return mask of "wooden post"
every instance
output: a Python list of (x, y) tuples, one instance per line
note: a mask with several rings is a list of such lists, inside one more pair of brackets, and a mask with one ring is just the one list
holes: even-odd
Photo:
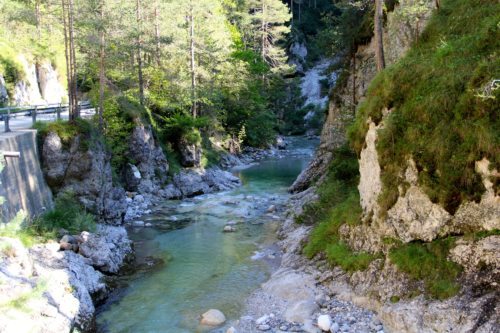
[(57, 119), (58, 120), (62, 119), (61, 118), (61, 113), (62, 103), (59, 103), (59, 107), (56, 109)]
[(10, 105), (7, 110), (7, 115), (5, 115), (4, 119), (5, 129), (6, 134), (7, 132), (11, 132), (9, 124), (10, 116)]
[(31, 113), (32, 117), (32, 124), (35, 125), (37, 117), (37, 108), (39, 107), (35, 106), (34, 111), (33, 109)]

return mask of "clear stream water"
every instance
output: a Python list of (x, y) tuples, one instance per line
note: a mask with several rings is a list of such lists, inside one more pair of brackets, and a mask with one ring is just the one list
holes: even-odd
[[(273, 261), (268, 255), (270, 247), (275, 241), (275, 232), (278, 225), (277, 216), (266, 212), (270, 205), (282, 206), (288, 197), (286, 190), (305, 166), (312, 156), (316, 142), (298, 138), (288, 138), (289, 148), (282, 158), (269, 158), (248, 168), (232, 172), (242, 179), (243, 186), (231, 191), (201, 196), (179, 201), (165, 201), (144, 221), (153, 223), (154, 228), (131, 229), (129, 234), (136, 244), (137, 256), (162, 258), (165, 264), (150, 272), (138, 272), (127, 278), (126, 285), (101, 308), (97, 317), (98, 331), (111, 333), (124, 332), (161, 332), (170, 333), (205, 332), (209, 330), (198, 325), (200, 314), (211, 308), (220, 309), (229, 321), (239, 318), (246, 298), (270, 276)], [(223, 233), (222, 228), (230, 221), (238, 222), (236, 233)]]

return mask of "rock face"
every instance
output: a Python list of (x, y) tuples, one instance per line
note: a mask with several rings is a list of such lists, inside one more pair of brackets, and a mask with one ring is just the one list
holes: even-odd
[(239, 178), (234, 176), (229, 172), (214, 168), (210, 169), (204, 170), (183, 170), (174, 176), (172, 185), (169, 189), (169, 192), (177, 196), (179, 193), (181, 197), (191, 197), (197, 195), (233, 189), (241, 185)]
[(157, 190), (166, 183), (169, 166), (166, 157), (161, 148), (155, 140), (151, 126), (146, 126), (142, 124), (138, 124), (134, 129), (131, 136), (129, 146), (129, 155), (132, 160), (136, 161), (135, 165), (130, 165), (130, 170), (127, 170), (126, 181), (128, 190), (137, 191), (143, 193), (150, 193)]
[(85, 207), (103, 221), (113, 224), (121, 224), (126, 211), (125, 194), (124, 190), (113, 186), (110, 156), (106, 152), (103, 144), (97, 141), (92, 144), (90, 149), (81, 145), (82, 136), (77, 136), (70, 141), (69, 148), (63, 147), (61, 139), (56, 133), (52, 132), (45, 137), (42, 148), (42, 159), (43, 169), (47, 182), (51, 188), (57, 192), (64, 190), (71, 190), (79, 199)]
[(195, 144), (191, 144), (182, 139), (178, 145), (181, 156), (181, 163), (183, 167), (199, 167), (201, 164), (202, 148)]
[(83, 241), (79, 246), (79, 253), (86, 258), (90, 259), (92, 266), (102, 272), (109, 273), (117, 273), (126, 258), (132, 253), (131, 242), (128, 238), (125, 228), (121, 227), (103, 225), (99, 225), (96, 233), (94, 234), (86, 232), (82, 232), (81, 237)]
[[(369, 128), (360, 157), (360, 182), (358, 187), (363, 215), (362, 223), (356, 226), (342, 225), (339, 230), (340, 238), (354, 250), (378, 253), (387, 258), (374, 260), (365, 271), (347, 274), (337, 267), (332, 269), (325, 263), (318, 280), (339, 298), (376, 311), (388, 332), (494, 332), (498, 330), (500, 312), (499, 308), (498, 285), (500, 271), (499, 236), (492, 231), (500, 229), (500, 196), (495, 186), (500, 180), (499, 172), (490, 167), (490, 163), (486, 158), (476, 161), (476, 171), (482, 178), (485, 190), (479, 202), (463, 202), (453, 215), (431, 200), (419, 184), (419, 173), (412, 156), (408, 156), (406, 170), (399, 175), (398, 197), (394, 205), (382, 214), (377, 201), (384, 187), (381, 178), (382, 171), (378, 160), (377, 141), (378, 131), (385, 125), (383, 120), (377, 124), (371, 121), (367, 124)], [(415, 297), (410, 291), (422, 292), (425, 288), (424, 283), (411, 278), (396, 267), (387, 255), (390, 245), (385, 240), (392, 239), (403, 243), (416, 242), (430, 242), (450, 235), (454, 236), (455, 244), (447, 258), (463, 266), (463, 274), (458, 278), (462, 289), (458, 295), (442, 301), (427, 299), (423, 296)], [(355, 107), (363, 98), (369, 84), (375, 74), (374, 41), (368, 45), (359, 47), (356, 56), (355, 76), (351, 75), (347, 80), (346, 88), (342, 89), (331, 100), (327, 119), (324, 126), (317, 155), (308, 168), (292, 186), (291, 191), (302, 191), (324, 176), (333, 156), (333, 149), (345, 140), (343, 124)], [(392, 64), (404, 54), (414, 39), (420, 34), (436, 2), (429, 0), (421, 1), (420, 13), (412, 12), (419, 19), (406, 22), (408, 6), (415, 1), (399, 1), (395, 11), (387, 14), (387, 30), (384, 34), (384, 46), (387, 63)], [(291, 267), (299, 267), (307, 264), (304, 258), (300, 256), (301, 242), (307, 239), (309, 228), (303, 225), (295, 226), (291, 217), (284, 224), (280, 233), (285, 252), (282, 263)], [(296, 194), (296, 203), (301, 204), (315, 198), (311, 193)], [(322, 267), (323, 263), (318, 257), (315, 266)], [(476, 233), (475, 237), (461, 236)], [(384, 110), (384, 118), (391, 110)], [(300, 206), (294, 214), (300, 214)], [(417, 20), (420, 27), (414, 25)]]
[(29, 105), (46, 104), (42, 97), (39, 89), (36, 68), (35, 64), (30, 64), (24, 56), (20, 55), (18, 58), (19, 63), (22, 65), (25, 76), (25, 80), (17, 82), (14, 88), (13, 99), (14, 104), (19, 105)]
[(66, 97), (66, 92), (59, 79), (57, 71), (53, 68), (52, 64), (48, 62), (45, 62), (37, 66), (37, 79), (40, 92), (43, 99), (47, 104), (61, 103), (65, 95)]
[[(368, 88), (369, 84), (376, 74), (375, 51), (376, 47), (374, 38), (368, 45), (362, 45), (358, 47), (355, 66), (351, 63), (348, 68), (356, 68), (354, 74), (350, 74), (344, 87), (333, 96), (328, 105), (328, 113), (323, 126), (320, 145), (313, 160), (292, 185), (290, 191), (295, 193), (306, 189), (315, 182), (322, 179), (332, 159), (334, 150), (346, 142), (344, 123), (345, 124), (352, 119), (357, 104), (362, 101)], [(405, 12), (409, 6), (413, 4), (414, 0), (401, 0), (395, 10), (387, 14), (387, 27), (383, 35), (384, 49), (387, 65), (391, 65), (405, 54), (411, 45), (415, 37), (423, 32), (425, 25), (435, 6), (435, 0), (424, 0), (418, 14), (419, 18), (416, 20)], [(407, 21), (401, 17), (408, 17)]]
[[(61, 103), (63, 99), (67, 94), (65, 89), (60, 81), (59, 74), (50, 62), (45, 61), (41, 63), (30, 62), (22, 53), (17, 60), (21, 64), (23, 72), (23, 79), (15, 83), (12, 98), (12, 103), (16, 105), (41, 105), (46, 104)], [(0, 103), (6, 103), (10, 100), (7, 92), (4, 77), (0, 74)]]
[(68, 332), (75, 327), (84, 332), (93, 331), (95, 310), (93, 300), (100, 300), (108, 293), (103, 274), (94, 268), (94, 258), (113, 264), (101, 266), (105, 268), (118, 267), (123, 264), (116, 252), (123, 253), (126, 246), (130, 250), (130, 242), (126, 236), (124, 229), (107, 226), (100, 226), (98, 235), (86, 233), (88, 237), (95, 244), (114, 244), (116, 248), (109, 252), (105, 246), (95, 246), (89, 247), (86, 253), (88, 257), (69, 251), (59, 251), (59, 243), (49, 243), (41, 245), (36, 245), (30, 249), (26, 249), (18, 240), (9, 238), (0, 238), (0, 304), (14, 304), (10, 306), (3, 306), (0, 316), (0, 332)]

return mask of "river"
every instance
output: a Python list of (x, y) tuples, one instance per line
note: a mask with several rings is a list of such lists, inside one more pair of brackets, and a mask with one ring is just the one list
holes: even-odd
[[(235, 190), (200, 196), (178, 201), (165, 201), (155, 209), (152, 215), (144, 217), (144, 221), (153, 223), (153, 227), (130, 229), (129, 234), (135, 245), (137, 256), (160, 258), (166, 263), (151, 271), (139, 271), (126, 278), (126, 285), (100, 309), (97, 318), (98, 331), (111, 333), (126, 332), (159, 332), (172, 333), (205, 332), (211, 330), (199, 326), (199, 315), (211, 308), (220, 309), (229, 321), (239, 319), (246, 299), (260, 284), (268, 279), (274, 266), (279, 264), (272, 254), (279, 221), (279, 213), (267, 211), (272, 204), (279, 210), (283, 210), (289, 195), (287, 189), (312, 157), (317, 141), (300, 138), (287, 138), (290, 144), (284, 156), (268, 158), (248, 168), (232, 170), (242, 181), (243, 185)], [(223, 228), (228, 222), (237, 223), (235, 233), (222, 233)]]

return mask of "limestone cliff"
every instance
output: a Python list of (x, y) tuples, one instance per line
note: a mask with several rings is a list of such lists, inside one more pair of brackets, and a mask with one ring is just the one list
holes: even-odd
[(7, 86), (1, 72), (0, 75), (0, 103), (4, 104), (21, 105), (40, 105), (47, 104), (62, 103), (67, 93), (65, 88), (62, 83), (63, 79), (58, 71), (53, 66), (50, 62), (46, 61), (37, 62), (29, 60), (21, 54), (16, 58), (21, 70), (21, 75), (16, 82), (12, 83), (11, 96), (9, 96)]
[[(475, 161), (475, 175), (481, 179), (484, 190), (477, 201), (463, 200), (455, 211), (450, 211), (429, 197), (419, 181), (421, 170), (411, 155), (407, 156), (401, 172), (397, 177), (397, 199), (388, 207), (381, 207), (379, 200), (384, 191), (383, 173), (385, 167), (380, 163), (379, 136), (392, 112), (397, 112), (390, 105), (381, 111), (381, 120), (368, 119), (362, 148), (359, 155), (359, 168), (360, 178), (358, 188), (362, 212), (361, 221), (357, 224), (342, 224), (337, 231), (340, 241), (356, 253), (367, 252), (376, 256), (366, 270), (348, 273), (337, 267), (331, 269), (321, 257), (316, 257), (323, 271), (320, 281), (327, 285), (338, 296), (377, 311), (388, 332), (495, 332), (499, 323), (499, 311), (498, 282), (500, 275), (500, 256), (498, 252), (500, 221), (500, 197), (495, 187), (500, 179), (500, 174), (485, 155)], [(323, 181), (334, 155), (334, 151), (346, 141), (345, 128), (353, 117), (357, 105), (365, 99), (368, 86), (376, 74), (374, 55), (374, 41), (368, 45), (358, 47), (355, 64), (349, 64), (350, 75), (331, 97), (328, 114), (321, 137), (321, 144), (314, 160), (292, 186), (291, 191), (299, 192)], [(444, 260), (461, 266), (457, 277), (458, 291), (455, 295), (444, 300), (437, 300), (424, 296), (428, 287), (422, 276), (419, 280), (402, 269), (391, 257), (392, 249), (402, 246), (420, 245), (425, 248), (446, 239), (453, 240)], [(388, 65), (398, 61), (423, 31), (435, 5), (435, 1), (419, 1), (416, 11), (409, 11), (408, 7), (416, 2), (400, 0), (394, 11), (388, 14), (384, 34), (384, 46)], [(302, 225), (291, 230), (287, 225), (285, 234), (288, 240), (284, 241), (286, 251), (297, 255), (301, 250), (297, 245), (306, 240), (310, 228)]]

